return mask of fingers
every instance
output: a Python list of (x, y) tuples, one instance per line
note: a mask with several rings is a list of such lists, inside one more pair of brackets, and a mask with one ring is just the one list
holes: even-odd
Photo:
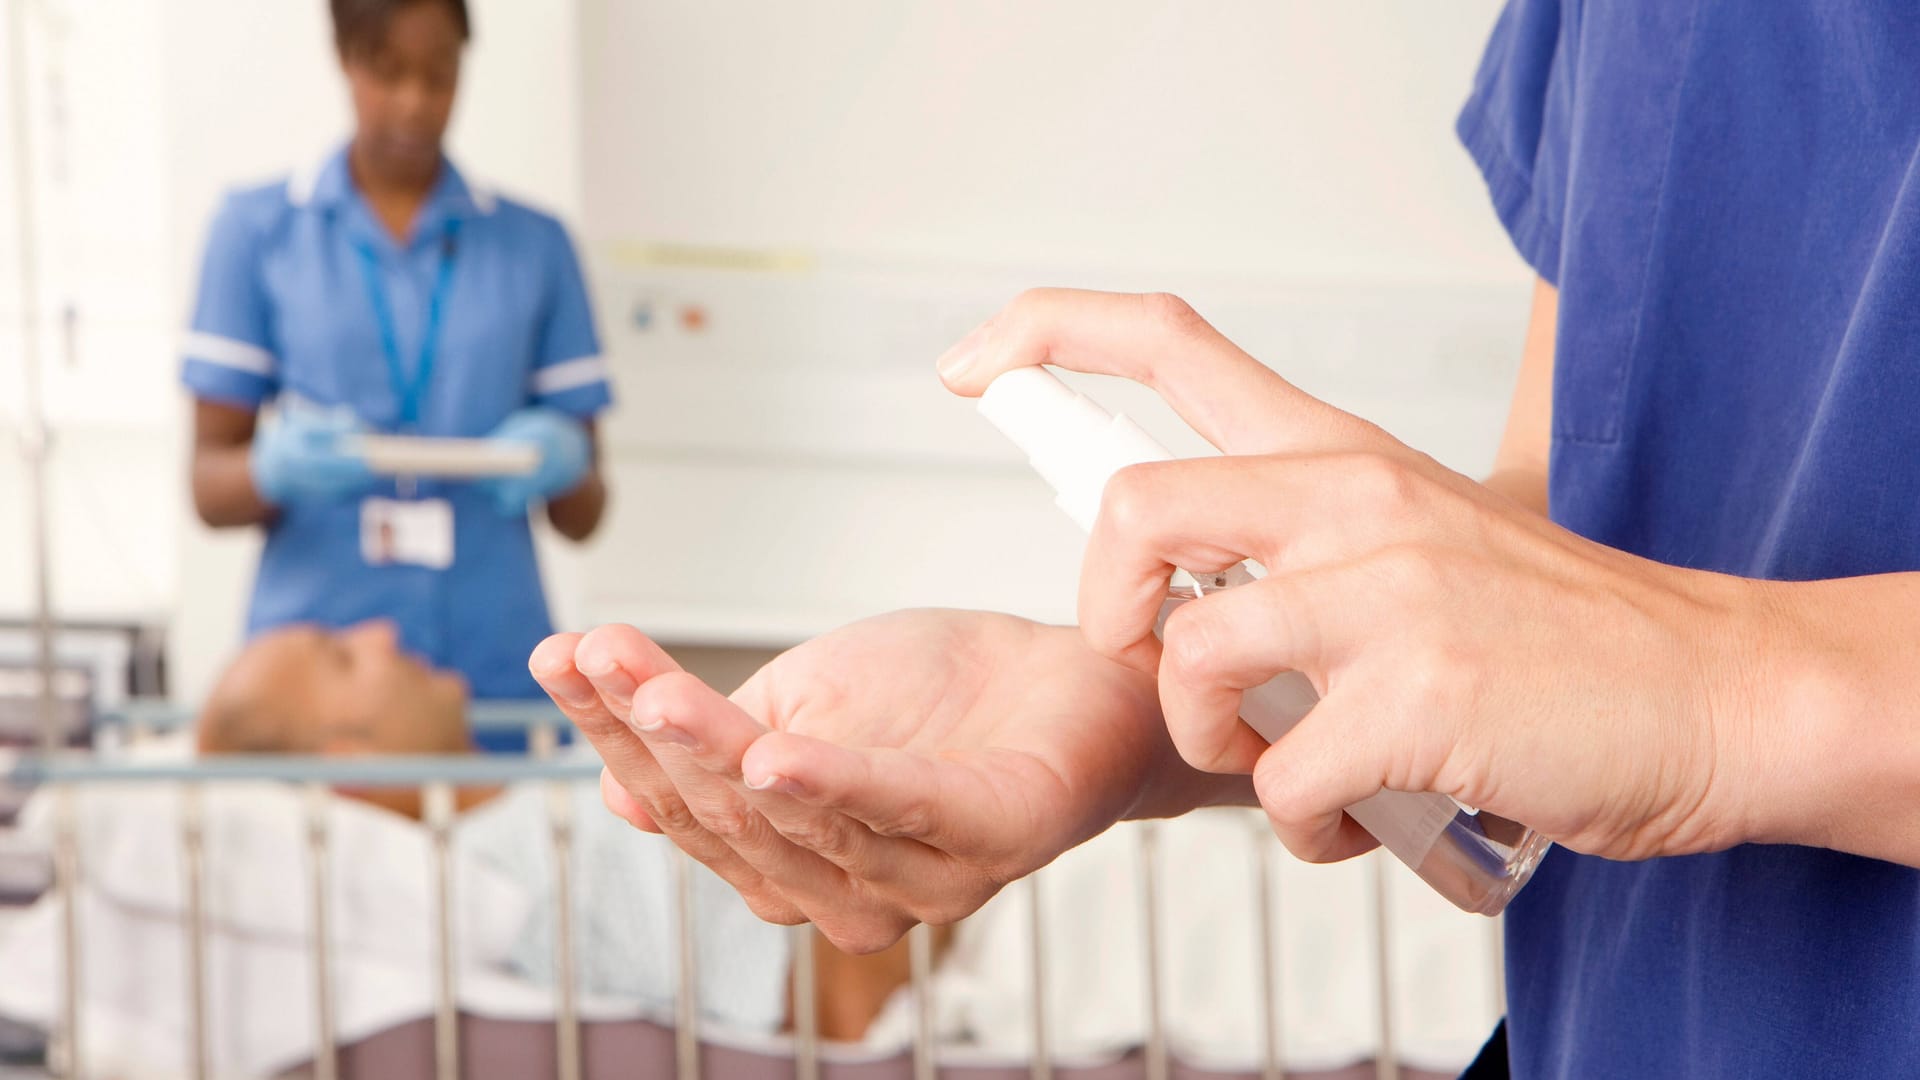
[[(698, 823), (647, 745), (628, 723), (634, 693), (647, 679), (680, 669), (666, 653), (637, 630), (623, 626), (606, 626), (587, 634), (557, 634), (540, 643), (529, 661), (530, 670), (564, 713), (593, 743), (615, 784), (602, 783), (603, 798), (612, 812), (649, 831), (660, 831), (739, 890), (762, 918), (778, 922), (804, 922), (799, 910), (783, 902), (760, 874)], [(609, 797), (612, 786), (626, 797)]]
[[(1152, 672), (1161, 654), (1152, 632), (1176, 567), (1199, 572), (1223, 569), (1252, 555), (1265, 542), (1244, 514), (1234, 514), (1210, 499), (1192, 497), (1192, 483), (1206, 483), (1217, 491), (1221, 481), (1235, 479), (1232, 471), (1194, 468), (1199, 462), (1169, 462), (1126, 468), (1109, 480), (1103, 493), (1100, 511), (1083, 557), (1078, 594), (1078, 621), (1084, 636), (1097, 652), (1141, 671)], [(1236, 494), (1225, 492), (1229, 506)]]
[(622, 786), (609, 769), (603, 767), (599, 780), (599, 785), (604, 805), (617, 816), (643, 831), (660, 834), (662, 830), (645, 807)]
[(1260, 757), (1253, 774), (1256, 793), (1282, 843), (1296, 856), (1309, 862), (1329, 862), (1349, 858), (1379, 844), (1345, 809), (1380, 793), (1388, 780), (1381, 713), (1336, 694), (1324, 699), (1297, 725)]
[(1322, 818), (1317, 818), (1306, 826), (1282, 825), (1269, 814), (1269, 821), (1276, 835), (1291, 854), (1305, 862), (1316, 863), (1335, 863), (1359, 856), (1381, 846), (1380, 842), (1360, 824), (1344, 812), (1335, 812)]
[(1221, 458), (1142, 464), (1121, 471), (1109, 481), (1081, 569), (1079, 623), (1089, 643), (1102, 654), (1148, 671), (1160, 653), (1149, 641), (1174, 566), (1196, 573), (1219, 571), (1251, 556), (1279, 574), (1357, 558), (1388, 543), (1401, 542), (1434, 528), (1432, 484), (1410, 463), (1377, 455), (1325, 455), (1300, 457)]
[(736, 887), (760, 917), (774, 922), (801, 922), (810, 917), (841, 947), (869, 952), (896, 939), (916, 920), (951, 919), (966, 909), (947, 910), (964, 897), (969, 908), (978, 902), (977, 890), (961, 887), (949, 858), (917, 841), (876, 835), (864, 823), (833, 810), (807, 804), (778, 789), (748, 790), (741, 772), (742, 754), (766, 729), (734, 703), (679, 669), (660, 648), (629, 627), (604, 627), (587, 635), (558, 635), (537, 648), (531, 665), (545, 688), (603, 753), (602, 797), (611, 811), (642, 829), (665, 834)]
[(1351, 576), (1338, 569), (1269, 578), (1207, 595), (1179, 607), (1165, 620), (1164, 647), (1158, 671), (1158, 691), (1169, 734), (1184, 759), (1197, 768), (1218, 772), (1249, 772), (1270, 741), (1305, 715), (1318, 698), (1315, 686), (1299, 671), (1312, 671), (1324, 680), (1335, 662), (1325, 645), (1329, 634), (1343, 641), (1357, 637), (1364, 629), (1339, 590)]
[[(784, 837), (750, 799), (740, 772), (741, 757), (765, 729), (738, 706), (689, 674), (679, 673), (660, 676), (640, 688), (633, 701), (635, 724), (695, 820), (762, 875), (775, 881), (802, 906), (846, 892), (846, 876), (835, 865)], [(847, 839), (848, 856), (863, 865), (877, 862), (855, 836)]]
[(955, 345), (937, 361), (941, 376), (953, 392), (978, 397), (995, 376), (1014, 367), (1049, 364), (1077, 371), (1126, 377), (1154, 388), (1195, 430), (1225, 452), (1238, 454), (1398, 445), (1380, 429), (1305, 394), (1232, 343), (1179, 298), (1164, 294), (1127, 294), (1065, 289), (1030, 289)]
[(868, 951), (893, 941), (915, 921), (951, 921), (978, 903), (974, 890), (956, 888), (953, 860), (916, 840), (875, 833), (868, 825), (833, 808), (807, 802), (801, 783), (757, 771), (749, 782), (744, 771), (744, 756), (759, 738), (773, 737), (737, 704), (684, 673), (659, 676), (641, 688), (632, 705), (637, 725), (700, 825), (722, 840), (841, 945)]
[[(602, 697), (596, 685), (579, 669), (576, 658), (587, 635), (566, 633), (549, 636), (532, 652), (528, 669), (564, 714), (588, 737), (618, 779), (626, 780), (628, 773), (652, 766), (650, 756), (638, 736), (629, 727), (625, 714)], [(617, 639), (624, 656), (645, 674), (678, 668), (666, 654), (629, 627), (608, 627), (595, 632), (602, 644), (597, 647), (600, 654), (610, 653)], [(616, 662), (605, 654), (600, 661), (612, 667)]]
[(537, 649), (532, 664), (542, 683), (601, 751), (608, 766), (602, 776), (602, 798), (611, 811), (640, 828), (666, 835), (737, 888), (760, 918), (794, 924), (822, 911), (828, 927), (845, 946), (874, 947), (903, 933), (907, 924), (897, 916), (889, 922), (849, 903), (847, 876), (814, 852), (798, 847), (774, 829), (738, 786), (738, 755), (764, 729), (721, 696), (678, 668), (662, 650), (630, 627), (604, 627), (588, 635), (558, 635)]

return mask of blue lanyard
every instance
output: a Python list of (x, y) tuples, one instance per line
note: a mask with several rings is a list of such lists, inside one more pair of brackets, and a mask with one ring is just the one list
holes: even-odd
[(429, 299), (425, 327), (422, 334), (420, 356), (409, 379), (401, 361), (394, 317), (382, 286), (377, 256), (371, 245), (359, 240), (354, 241), (363, 277), (377, 322), (390, 382), (399, 405), (399, 427), (410, 430), (419, 424), (423, 398), (431, 377), (445, 302), (452, 276), (458, 220), (449, 220), (446, 225), (441, 258), (434, 288)]

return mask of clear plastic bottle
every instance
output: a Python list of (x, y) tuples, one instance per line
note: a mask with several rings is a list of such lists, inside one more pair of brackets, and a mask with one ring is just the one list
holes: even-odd
[[(1433, 888), (1463, 910), (1490, 916), (1499, 914), (1529, 878), (1551, 842), (1526, 826), (1463, 807), (1445, 794), (1385, 790), (1346, 809), (1347, 813)], [(1055, 488), (1058, 503), (1085, 531), (1091, 529), (1107, 479), (1127, 465), (1170, 458), (1169, 453), (1127, 417), (1108, 413), (1042, 368), (1020, 368), (997, 377), (980, 401), (980, 411), (1028, 454), (1031, 465)], [(1277, 740), (1310, 710), (1319, 698), (1309, 679), (1297, 672), (1286, 672), (1244, 693), (1240, 718), (1270, 742)], [(1204, 594), (1258, 580), (1243, 562), (1217, 574), (1188, 574), (1193, 584), (1172, 586), (1155, 629), (1158, 634), (1171, 610)]]
[[(1471, 811), (1444, 794), (1385, 790), (1345, 809), (1348, 814), (1434, 889), (1465, 911), (1490, 916), (1498, 915), (1529, 878), (1551, 842), (1531, 829), (1495, 815)], [(1264, 684), (1244, 692), (1240, 718), (1271, 744), (1293, 727), (1319, 699), (1309, 679), (1298, 672), (1285, 672)], [(1258, 580), (1242, 562), (1218, 574), (1189, 574), (1195, 584), (1171, 586), (1155, 627), (1158, 635), (1172, 611), (1198, 596)]]

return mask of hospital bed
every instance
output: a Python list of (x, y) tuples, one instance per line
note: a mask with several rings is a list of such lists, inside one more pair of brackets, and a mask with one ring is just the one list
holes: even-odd
[[(669, 1015), (621, 1015), (583, 1003), (574, 989), (574, 806), (564, 792), (598, 777), (598, 764), (557, 756), (566, 722), (546, 704), (480, 704), (473, 711), (474, 728), (527, 731), (528, 756), (375, 759), (259, 757), (167, 761), (120, 753), (0, 760), (0, 782), (37, 786), (55, 869), (55, 889), (41, 904), (60, 989), (43, 1076), (104, 1076), (81, 1050), (90, 1046), (87, 987), (58, 973), (89, 972), (81, 819), (88, 800), (131, 788), (166, 788), (178, 799), (177, 933), (187, 1045), (181, 1075), (212, 1076), (216, 1011), (210, 1002), (206, 806), (222, 792), (264, 782), (297, 790), (304, 822), (304, 974), (311, 1001), (303, 1053), (272, 1073), (281, 1077), (599, 1080), (610, 1077), (832, 1080), (1210, 1080), (1217, 1077), (1423, 1078), (1447, 1075), (1464, 1060), (1463, 1044), (1403, 1054), (1408, 986), (1396, 986), (1395, 939), (1406, 928), (1392, 897), (1425, 892), (1390, 880), (1396, 864), (1370, 857), (1344, 869), (1346, 890), (1331, 899), (1331, 921), (1283, 949), (1286, 922), (1315, 890), (1282, 888), (1290, 865), (1257, 815), (1228, 812), (1200, 821), (1201, 834), (1181, 835), (1182, 821), (1118, 828), (1005, 893), (958, 930), (954, 946), (938, 965), (925, 927), (909, 935), (912, 979), (861, 1045), (829, 1045), (817, 1036), (811, 933), (792, 930), (791, 1032), (751, 1037), (704, 1027), (697, 1004), (694, 879), (705, 870), (673, 853), (675, 997)], [(465, 1007), (471, 974), (455, 961), (460, 892), (485, 885), (457, 872), (451, 825), (456, 787), (500, 783), (546, 785), (555, 923), (549, 1001), (514, 1015)], [(370, 1031), (344, 1023), (339, 892), (329, 881), (342, 873), (334, 787), (419, 787), (424, 797), (428, 1006)], [(1500, 1010), (1497, 937), (1485, 923), (1448, 913), (1446, 926), (1469, 934), (1469, 945), (1422, 973), (1419, 1000), (1481, 999), (1453, 1034), (1483, 1033)], [(1227, 951), (1254, 954), (1242, 980), (1217, 953), (1189, 948), (1183, 938), (1217, 938), (1227, 918), (1194, 908), (1190, 866), (1210, 859), (1248, 871), (1227, 890), (1214, 881), (1196, 890), (1206, 904), (1235, 891), (1245, 914)], [(109, 717), (104, 746), (138, 747), (189, 722), (176, 708), (136, 702)], [(1364, 991), (1338, 1008), (1338, 1025), (1363, 1014), (1364, 1037), (1302, 1050), (1297, 1014), (1319, 1008), (1322, 1026), (1334, 983)], [(1236, 1010), (1208, 997), (1239, 1003), (1239, 1027), (1210, 1047), (1205, 1022)], [(1330, 941), (1345, 955), (1329, 963), (1315, 948)], [(1091, 945), (1062, 951), (1077, 935)]]

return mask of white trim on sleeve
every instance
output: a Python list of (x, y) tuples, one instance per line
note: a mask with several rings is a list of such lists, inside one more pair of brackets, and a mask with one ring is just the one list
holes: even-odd
[(539, 396), (554, 395), (607, 380), (608, 371), (605, 359), (597, 354), (568, 360), (538, 369), (533, 373), (532, 384), (533, 392)]
[(265, 349), (247, 342), (206, 332), (192, 331), (184, 335), (181, 346), (182, 356), (270, 379), (277, 369), (277, 361), (273, 354)]

